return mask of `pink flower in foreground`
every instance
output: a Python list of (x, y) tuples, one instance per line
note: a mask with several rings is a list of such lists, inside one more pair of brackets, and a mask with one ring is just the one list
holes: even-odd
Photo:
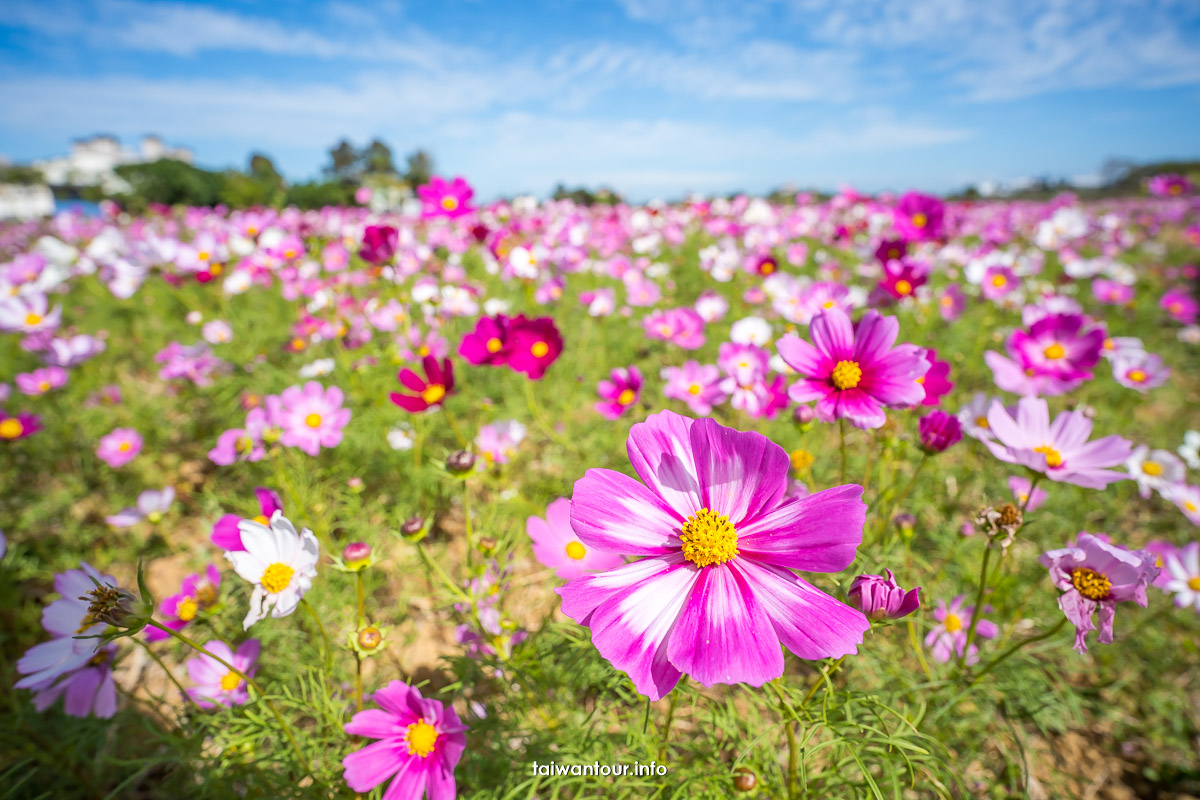
[(593, 644), (614, 667), (628, 673), (638, 691), (655, 700), (670, 692), (684, 673), (705, 685), (745, 683), (758, 686), (783, 674), (781, 644), (803, 659), (818, 659), (855, 653), (869, 624), (865, 616), (800, 579), (792, 569), (833, 573), (849, 566), (861, 541), (866, 508), (860, 485), (837, 486), (808, 496), (787, 498), (789, 459), (783, 449), (760, 434), (725, 428), (711, 419), (695, 420), (664, 410), (631, 427), (627, 447), (632, 466), (644, 484), (611, 469), (589, 469), (575, 485), (571, 510), (571, 525), (583, 544), (598, 551), (645, 558), (603, 573), (580, 577), (560, 589), (564, 614), (591, 628)]
[(423, 698), (420, 690), (395, 679), (374, 693), (373, 700), (381, 708), (359, 711), (345, 727), (346, 734), (380, 740), (349, 754), (343, 759), (344, 779), (352, 791), (365, 793), (395, 776), (384, 795), (387, 799), (419, 800), (423, 795), (430, 800), (452, 800), (456, 795), (454, 771), (466, 746), (465, 728), (453, 707), (436, 700)]
[(1109, 469), (1124, 463), (1132, 451), (1132, 443), (1114, 434), (1091, 442), (1092, 422), (1080, 411), (1063, 411), (1050, 423), (1047, 402), (1042, 398), (1025, 397), (1018, 401), (1016, 418), (996, 399), (987, 414), (990, 430), (997, 439), (982, 441), (1000, 461), (1022, 465), (1055, 481), (1065, 482), (1089, 488), (1102, 489), (1110, 483), (1128, 478), (1128, 474)]
[(886, 420), (884, 408), (917, 405), (925, 399), (925, 388), (916, 380), (925, 375), (930, 365), (920, 348), (910, 343), (892, 347), (899, 332), (899, 321), (893, 317), (884, 317), (870, 309), (856, 326), (842, 310), (836, 308), (823, 311), (814, 317), (810, 326), (811, 344), (790, 333), (777, 342), (778, 351), (784, 362), (798, 372), (802, 379), (791, 385), (788, 394), (793, 403), (806, 403), (817, 399), (817, 417), (826, 423), (845, 417), (857, 428), (879, 428)]
[(601, 399), (594, 406), (595, 410), (609, 419), (618, 419), (626, 409), (638, 401), (644, 381), (642, 374), (636, 366), (625, 368), (615, 368), (610, 374), (610, 379), (601, 380), (598, 384), (597, 391)]
[[(240, 677), (214, 658), (201, 654), (187, 660), (185, 664), (189, 678), (198, 685), (188, 691), (188, 695), (202, 708), (210, 709), (219, 705), (228, 707), (246, 703), (249, 699), (248, 687)], [(211, 641), (204, 645), (205, 649), (253, 679), (257, 670), (257, 663), (261, 647), (258, 639), (248, 639), (239, 646), (236, 653), (223, 641)]]
[(1105, 644), (1112, 643), (1116, 603), (1133, 600), (1143, 607), (1148, 605), (1146, 590), (1159, 574), (1159, 568), (1155, 566), (1156, 556), (1148, 551), (1131, 551), (1081, 531), (1074, 546), (1045, 552), (1038, 561), (1048, 569), (1055, 586), (1064, 592), (1058, 599), (1059, 607), (1076, 628), (1075, 650), (1082, 653), (1087, 651), (1086, 634), (1096, 629), (1092, 616), (1099, 612), (1099, 642)]
[(112, 468), (118, 468), (126, 464), (139, 454), (143, 445), (142, 437), (136, 430), (128, 428), (117, 428), (102, 438), (99, 443), (96, 455)]
[(571, 526), (571, 501), (567, 498), (558, 498), (548, 505), (545, 518), (531, 516), (527, 518), (527, 534), (531, 537), (534, 554), (538, 561), (545, 566), (554, 569), (559, 579), (566, 581), (572, 580), (584, 574), (606, 571), (623, 565), (625, 561), (621, 555), (589, 548), (580, 541)]
[(338, 387), (325, 388), (318, 381), (310, 381), (302, 386), (291, 386), (280, 394), (281, 405), (274, 421), (283, 429), (279, 442), (285, 446), (297, 447), (312, 456), (318, 455), (322, 447), (328, 448), (336, 447), (342, 441), (344, 429), (351, 417), (351, 410), (342, 407), (344, 395)]

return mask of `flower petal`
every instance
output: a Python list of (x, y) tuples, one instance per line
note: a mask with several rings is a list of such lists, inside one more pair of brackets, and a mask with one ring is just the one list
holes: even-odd
[(861, 486), (851, 484), (829, 488), (808, 496), (790, 499), (771, 511), (738, 528), (738, 556), (782, 567), (818, 572), (837, 572), (849, 566), (855, 558), (857, 547), (861, 544), (867, 506), (861, 499), (863, 490)]

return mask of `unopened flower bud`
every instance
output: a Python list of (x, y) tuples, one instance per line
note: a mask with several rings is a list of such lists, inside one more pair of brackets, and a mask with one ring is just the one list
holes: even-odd
[(127, 590), (107, 585), (100, 585), (78, 599), (90, 601), (87, 620), (89, 626), (96, 623), (104, 623), (120, 629), (140, 628), (145, 626), (150, 612), (139, 598)]
[(450, 472), (460, 474), (468, 472), (473, 468), (476, 460), (475, 455), (466, 450), (460, 450), (452, 452), (447, 458), (446, 467)]
[(905, 592), (896, 582), (890, 569), (884, 569), (888, 576), (870, 575), (860, 575), (854, 579), (847, 594), (847, 604), (861, 611), (873, 620), (901, 618), (915, 612), (920, 606), (919, 593), (920, 587)]
[(347, 487), (355, 494), (359, 494), (364, 491), (365, 485), (361, 477), (353, 477), (347, 480)]
[(425, 527), (425, 519), (420, 515), (413, 515), (406, 519), (401, 528), (401, 532), (405, 535), (414, 535), (420, 532)]
[(939, 454), (958, 442), (962, 439), (962, 424), (956, 416), (940, 410), (935, 410), (924, 416), (919, 421), (919, 430), (922, 450), (928, 454)]
[(734, 791), (741, 792), (750, 792), (757, 786), (757, 778), (754, 772), (748, 767), (743, 766), (737, 768), (733, 781)]
[(359, 648), (365, 651), (374, 651), (380, 646), (383, 640), (383, 634), (379, 629), (373, 626), (369, 626), (358, 630), (357, 641)]
[(343, 550), (342, 555), (342, 559), (348, 569), (359, 569), (367, 565), (371, 557), (372, 550), (369, 544), (362, 542), (354, 542), (346, 545)]
[(793, 419), (796, 424), (803, 425), (807, 425), (813, 422), (815, 418), (815, 411), (812, 406), (804, 405), (799, 405), (793, 413)]
[(495, 550), (498, 545), (497, 539), (493, 537), (483, 537), (478, 540), (477, 546), (479, 551), (485, 555), (491, 555)]

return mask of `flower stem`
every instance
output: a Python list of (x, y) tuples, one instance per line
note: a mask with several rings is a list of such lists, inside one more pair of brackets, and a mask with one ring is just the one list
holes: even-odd
[(666, 761), (673, 719), (677, 702), (678, 701), (679, 691), (671, 692), (665, 721), (663, 726), (662, 741), (660, 747), (660, 760)]
[(468, 481), (462, 480), (463, 492), (464, 516), (465, 533), (467, 545), (467, 558), (468, 568), (471, 568), (474, 560), (475, 552), (471, 514), (470, 492)]
[(926, 678), (930, 680), (933, 678), (919, 641), (914, 620), (910, 617), (907, 621), (907, 626), (909, 642)]
[(795, 725), (798, 718), (798, 711), (791, 706), (779, 685), (780, 679), (768, 682), (775, 693), (779, 701), (780, 714), (783, 719), (788, 745), (788, 768), (786, 780), (787, 797), (791, 800), (795, 800), (797, 794), (796, 779), (799, 757), (799, 750), (795, 733)]
[[(357, 621), (356, 632), (362, 629), (364, 621), (364, 587), (363, 570), (356, 571), (357, 589)], [(356, 648), (355, 652), (356, 664), (356, 684), (355, 689), (356, 711), (362, 711), (363, 707), (362, 674), (362, 656)]]
[(871, 435), (868, 440), (866, 463), (862, 481), (863, 492), (865, 494), (869, 486), (872, 475), (872, 471), (873, 459), (877, 443), (875, 436)]
[(799, 707), (801, 709), (805, 708), (816, 693), (819, 687), (839, 669), (846, 656), (842, 656), (830, 665), (823, 667), (821, 673), (813, 683)]
[(894, 516), (897, 509), (904, 501), (914, 487), (921, 472), (929, 459), (929, 453), (924, 453), (909, 481), (898, 496), (892, 502), (888, 513), (880, 522), (875, 539), (877, 543), (881, 541), (889, 523)]
[(466, 439), (458, 427), (453, 416), (445, 405), (442, 405), (442, 412), (447, 423), (462, 448), (467, 448), (468, 444)]
[(845, 484), (847, 472), (847, 457), (845, 435), (845, 417), (839, 418), (840, 465), (840, 473), (839, 484)]
[(985, 543), (985, 550), (981, 565), (978, 590), (967, 633), (967, 637), (962, 656), (962, 663), (964, 667), (974, 640), (978, 622), (983, 612), (983, 604), (987, 581), (987, 570), (992, 550), (990, 541)]
[(417, 549), (419, 554), (427, 567), (431, 572), (436, 574), (455, 597), (462, 602), (471, 603), (471, 598), (455, 583), (438, 563), (431, 559), (425, 548), (417, 543)]
[(1026, 646), (1051, 637), (1060, 631), (1068, 621), (1065, 615), (1056, 626), (1042, 634), (1018, 642), (991, 661), (970, 680), (970, 685), (975, 684), (993, 669), (1020, 649)]
[(185, 635), (151, 619), (147, 625), (161, 630), (189, 647), (219, 663), (246, 683), (263, 701), (275, 717), (286, 737), (291, 744), (297, 756), (300, 766), (308, 773), (307, 765), (304, 754), (292, 729), (262, 689), (251, 677), (223, 659), (215, 655)]
[(322, 639), (326, 657), (326, 671), (331, 677), (333, 670), (332, 649), (324, 626), (314, 608), (305, 599), (301, 597), (300, 602), (305, 608), (313, 619), (319, 629)]
[(190, 696), (176, 677), (161, 659), (146, 642), (134, 637), (134, 639), (163, 670), (170, 680), (194, 709), (199, 711), (200, 708), (193, 698)]

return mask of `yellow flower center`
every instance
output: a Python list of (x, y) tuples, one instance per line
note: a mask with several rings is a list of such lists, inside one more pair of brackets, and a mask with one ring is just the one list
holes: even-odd
[(222, 690), (227, 691), (234, 691), (239, 687), (242, 681), (239, 676), (232, 672), (228, 672), (221, 678), (220, 685)]
[(291, 343), (292, 349), (299, 351), (305, 349), (307, 343), (302, 339), (298, 338), (294, 338)]
[(1200, 576), (1192, 578), (1188, 580), (1187, 585), (1190, 590), (1200, 592)]
[(856, 361), (843, 360), (838, 362), (830, 376), (831, 381), (835, 388), (842, 390), (852, 389), (858, 386), (862, 377), (862, 369)]
[(1053, 343), (1044, 349), (1044, 355), (1047, 359), (1056, 360), (1065, 356), (1065, 350), (1060, 343)]
[(566, 545), (565, 551), (568, 557), (574, 560), (580, 560), (584, 558), (586, 554), (586, 548), (579, 541), (572, 541)]
[(832, 300), (828, 300), (822, 304), (825, 309), (831, 309), (836, 306), (836, 302)]
[(910, 282), (904, 279), (902, 279), (896, 282), (895, 287), (897, 293), (903, 296), (910, 294), (912, 290), (912, 286)]
[(1073, 570), (1071, 576), (1071, 583), (1082, 596), (1092, 600), (1099, 601), (1107, 598), (1112, 587), (1111, 581), (1104, 575), (1091, 569), (1081, 567)]
[(1144, 382), (1147, 376), (1145, 372), (1138, 369), (1133, 369), (1126, 376), (1132, 381), (1138, 383)]
[(990, 429), (990, 424), (986, 416), (978, 416), (975, 421), (976, 426), (983, 429)]
[(206, 261), (210, 258), (210, 254), (206, 251), (198, 251), (197, 256), (198, 260), (202, 261)]
[(621, 405), (629, 405), (635, 400), (635, 392), (631, 389), (626, 389), (621, 392), (616, 401)]
[(1197, 505), (1193, 502), (1189, 500), (1184, 502), (1185, 509), (1189, 512), (1197, 512)]
[(1164, 471), (1162, 466), (1157, 462), (1148, 460), (1142, 463), (1142, 472), (1147, 475), (1154, 477), (1160, 476)]
[(699, 394), (702, 388), (697, 384), (691, 384), (688, 389), (688, 393), (694, 396)]
[(1063, 462), (1063, 458), (1059, 452), (1049, 445), (1045, 445), (1034, 448), (1034, 451), (1045, 455), (1047, 466), (1053, 468), (1061, 466)]
[(993, 276), (991, 282), (994, 287), (1000, 288), (1004, 287), (1007, 283), (1007, 279), (1003, 274), (998, 274)]
[(418, 354), (423, 357), (429, 355), (429, 349), (427, 345), (422, 345), (418, 350)]
[(775, 264), (771, 262), (764, 262), (761, 267), (761, 274), (768, 275), (774, 272), (775, 268)]
[(815, 460), (813, 454), (805, 449), (796, 449), (790, 455), (791, 466), (798, 472), (802, 472), (811, 467)]
[(260, 514), (253, 518), (254, 521), (265, 526), (269, 525), (269, 520), (267, 516)]
[(124, 441), (119, 444), (118, 449), (122, 452), (128, 452), (132, 446), (130, 442)]
[(547, 343), (543, 341), (538, 341), (531, 346), (530, 353), (536, 358), (541, 358), (547, 355), (550, 349)]
[(430, 384), (426, 389), (421, 392), (421, 397), (427, 404), (432, 405), (438, 403), (445, 397), (446, 391), (444, 386), (440, 384)]
[(294, 258), (297, 254), (294, 249), (289, 248), (284, 252), (285, 258), (290, 259)]
[(502, 343), (499, 338), (493, 337), (486, 341), (486, 349), (491, 353), (499, 352), (502, 348)]
[(253, 442), (250, 436), (244, 435), (237, 438), (234, 444), (235, 451), (239, 453), (245, 453), (250, 451), (253, 446)]
[(1115, 346), (1114, 341), (1110, 338), (1106, 338), (1103, 343), (1103, 349), (1108, 350), (1113, 350)]
[(268, 593), (275, 594), (283, 591), (290, 585), (294, 572), (293, 567), (277, 562), (268, 566), (259, 582)]
[(25, 324), (28, 326), (34, 326), (40, 323), (43, 318), (39, 315), (33, 312), (29, 312), (25, 318)]
[(943, 622), (943, 624), (946, 630), (951, 633), (959, 631), (963, 628), (962, 620), (956, 615), (952, 614), (948, 614)]
[(316, 413), (310, 413), (305, 418), (305, 423), (308, 427), (313, 428), (321, 427), (322, 419), (321, 415)]
[(449, 211), (453, 211), (457, 209), (459, 205), (457, 198), (450, 196), (442, 197), (441, 204), (444, 210)]
[(188, 622), (195, 618), (198, 608), (198, 604), (192, 598), (188, 597), (179, 603), (176, 616), (180, 621)]
[(1182, 187), (1178, 184), (1174, 184), (1168, 188), (1169, 194), (1174, 195), (1178, 195), (1182, 193)]
[(7, 439), (15, 439), (21, 436), (24, 432), (24, 428), (21, 422), (15, 418), (6, 418), (0, 422), (0, 438)]
[(928, 217), (923, 213), (918, 213), (913, 215), (912, 220), (913, 225), (919, 228), (924, 228), (928, 223)]
[(738, 539), (736, 529), (729, 521), (727, 516), (719, 515), (704, 507), (695, 514), (690, 516), (683, 525), (681, 533), (682, 551), (685, 558), (699, 567), (725, 563), (738, 555), (737, 543)]
[(48, 391), (51, 387), (49, 381), (42, 381), (37, 384), (39, 391), (44, 392)]
[(924, 385), (925, 381), (925, 376), (921, 376), (916, 379), (915, 380), (916, 383), (920, 385)]
[(405, 739), (408, 746), (410, 755), (416, 755), (422, 758), (427, 757), (433, 750), (438, 737), (436, 729), (421, 718), (417, 722), (408, 726)]

